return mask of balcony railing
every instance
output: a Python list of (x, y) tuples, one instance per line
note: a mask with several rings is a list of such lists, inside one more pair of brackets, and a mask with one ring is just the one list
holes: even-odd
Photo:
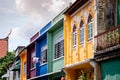
[(97, 42), (96, 48), (96, 52), (99, 51), (104, 50), (108, 48), (111, 48), (120, 44), (120, 32), (119, 34), (120, 30), (119, 32), (120, 28), (118, 27), (114, 27), (102, 33), (97, 35), (96, 37), (95, 35), (95, 38)]

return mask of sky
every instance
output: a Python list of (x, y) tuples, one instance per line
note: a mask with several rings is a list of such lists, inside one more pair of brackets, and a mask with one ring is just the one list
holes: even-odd
[(43, 27), (51, 20), (60, 12), (66, 7), (69, 5), (69, 2), (73, 2), (72, 3), (76, 0), (0, 0), (0, 37), (1, 39), (6, 37), (9, 33), (11, 29), (12, 33), (11, 34), (9, 37), (9, 51), (11, 51), (15, 50), (18, 46), (27, 46), (29, 43), (29, 39)]

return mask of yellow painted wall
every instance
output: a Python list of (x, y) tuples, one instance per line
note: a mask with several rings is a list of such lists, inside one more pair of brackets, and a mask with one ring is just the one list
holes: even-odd
[[(94, 46), (94, 37), (92, 40), (88, 41), (88, 30), (87, 26), (88, 28), (87, 20), (90, 12), (90, 14), (91, 14), (93, 18), (93, 22), (96, 22), (94, 20), (94, 0), (90, 0), (88, 4), (84, 5), (84, 7), (83, 7), (76, 12), (75, 11), (72, 15), (66, 14), (65, 13), (64, 22), (64, 64), (65, 66), (71, 64), (73, 64), (77, 62), (82, 62), (80, 61), (86, 60), (92, 58), (93, 58)], [(84, 33), (85, 31), (84, 43), (82, 44), (80, 44), (80, 31), (79, 26), (81, 19), (84, 21)], [(77, 29), (77, 44), (74, 48), (72, 43), (73, 39), (72, 35), (72, 29), (74, 24), (76, 25)], [(95, 23), (93, 23), (93, 30), (94, 28)]]
[(24, 71), (24, 64), (26, 61), (26, 50), (24, 50), (20, 55), (21, 62), (20, 75), (20, 80), (26, 80), (26, 73)]

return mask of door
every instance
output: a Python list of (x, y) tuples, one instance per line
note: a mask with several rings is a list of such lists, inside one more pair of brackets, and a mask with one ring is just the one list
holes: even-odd
[(102, 76), (102, 80), (120, 80), (120, 59), (113, 59), (111, 60), (105, 61), (101, 63)]

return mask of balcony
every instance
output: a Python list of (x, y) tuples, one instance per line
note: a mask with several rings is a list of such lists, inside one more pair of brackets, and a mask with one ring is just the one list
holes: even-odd
[(104, 31), (106, 32), (101, 33), (96, 36), (95, 35), (96, 44), (97, 42), (96, 46), (96, 50), (95, 55), (96, 56), (100, 54), (115, 50), (116, 49), (120, 48), (120, 27), (112, 27), (111, 29)]

